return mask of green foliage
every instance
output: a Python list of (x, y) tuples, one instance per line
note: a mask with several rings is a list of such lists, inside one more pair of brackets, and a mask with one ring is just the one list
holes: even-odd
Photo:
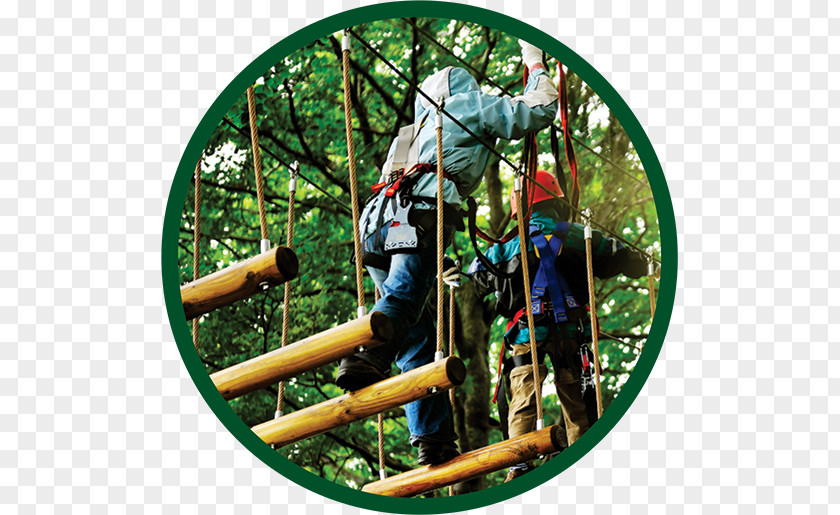
[[(346, 205), (350, 205), (339, 36), (317, 40), (268, 70), (255, 86), (260, 142), (287, 163), (299, 160), (303, 173)], [(271, 244), (290, 244), (300, 259), (300, 278), (292, 282), (289, 343), (352, 319), (355, 314), (355, 286), (352, 265), (352, 222), (342, 207), (299, 179), (293, 243), (285, 242), (289, 178), (286, 168), (270, 154), (262, 153)], [(658, 247), (659, 235), (656, 213), (645, 175), (627, 135), (597, 95), (570, 72), (568, 85), (571, 122), (575, 136), (638, 179), (629, 177), (581, 147), (576, 147), (583, 202), (608, 229), (643, 248)], [(202, 167), (203, 192), (201, 276), (259, 252), (259, 225), (245, 92), (226, 114), (229, 120), (246, 131), (245, 136), (222, 121), (206, 146)], [(460, 64), (419, 33), (424, 30), (516, 95), (521, 89), (520, 49), (515, 39), (478, 25), (438, 19), (380, 21), (353, 28), (417, 82), (445, 66)], [(357, 164), (362, 200), (379, 176), (378, 170), (399, 127), (413, 121), (413, 92), (371, 54), (353, 42), (351, 81)], [(283, 288), (276, 288), (200, 318), (201, 353), (209, 373), (233, 365), (281, 346)], [(605, 402), (610, 403), (632, 371), (650, 324), (646, 282), (619, 278), (599, 282), (597, 287), (602, 328), (622, 341), (600, 341), (606, 381)], [(375, 417), (279, 450), (292, 461), (329, 480), (356, 488), (378, 476)], [(335, 363), (292, 380), (286, 386), (287, 412), (340, 395), (333, 383)], [(489, 347), (469, 348), (459, 341), (459, 353), (477, 352), (468, 359), (488, 360), (492, 385), (470, 378), (457, 394), (461, 408), (469, 397), (490, 403), (487, 388), (494, 384), (503, 325), (488, 318), (479, 322), (489, 326)], [(385, 444), (390, 472), (409, 469), (415, 462), (401, 408), (385, 414)], [(250, 426), (274, 417), (277, 389), (273, 387), (230, 401), (231, 408)], [(192, 190), (183, 211), (180, 265), (181, 283), (192, 280)], [(507, 218), (482, 185), (475, 194), (480, 206), (479, 226)], [(463, 265), (475, 257), (466, 233), (458, 233), (453, 247)], [(548, 130), (539, 135), (541, 167), (553, 168)], [(521, 157), (520, 142), (500, 142), (497, 149), (515, 161)], [(562, 417), (553, 395), (543, 401), (549, 421)], [(512, 185), (512, 172), (501, 167), (504, 208)], [(503, 438), (498, 429), (482, 427), (486, 444)], [(504, 470), (486, 479), (485, 487), (501, 482)], [(368, 307), (373, 304), (372, 282), (366, 278)], [(496, 94), (501, 91), (479, 81), (486, 91)], [(469, 299), (459, 293), (462, 314)], [(490, 416), (498, 421), (496, 406), (490, 406)], [(547, 380), (544, 393), (554, 394)]]

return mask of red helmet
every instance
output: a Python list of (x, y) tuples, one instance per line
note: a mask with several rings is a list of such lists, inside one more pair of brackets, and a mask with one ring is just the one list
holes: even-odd
[[(564, 197), (564, 194), (560, 187), (556, 178), (552, 173), (544, 170), (538, 170), (536, 174), (536, 182), (558, 197)], [(538, 186), (529, 183), (527, 186), (530, 207), (540, 202), (553, 199), (554, 197)], [(517, 212), (516, 205), (516, 197), (517, 193), (515, 190), (511, 192), (510, 200), (511, 204), (511, 218), (516, 219)], [(527, 213), (529, 206), (525, 205)], [(527, 178), (525, 181), (531, 182)]]

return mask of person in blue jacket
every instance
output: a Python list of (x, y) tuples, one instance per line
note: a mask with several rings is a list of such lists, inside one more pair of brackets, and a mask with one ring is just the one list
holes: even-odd
[[(555, 387), (563, 413), (568, 444), (574, 443), (597, 419), (594, 385), (594, 358), (588, 344), (591, 340), (592, 330), (587, 310), (588, 286), (583, 225), (569, 222), (568, 206), (539, 187), (531, 186), (530, 211), (526, 205), (527, 246), (534, 327), (541, 383), (548, 372), (543, 363), (546, 354), (552, 360)], [(508, 430), (510, 439), (536, 430), (536, 396), (522, 273), (520, 242), (518, 235), (505, 243), (494, 245), (485, 255), (485, 264), (477, 257), (467, 271), (480, 298), (494, 292), (496, 311), (509, 319), (504, 344), (511, 354), (502, 367), (509, 376), (511, 397), (508, 415)], [(602, 279), (622, 274), (638, 279), (647, 272), (647, 262), (639, 253), (631, 251), (616, 240), (592, 230), (593, 274)], [(539, 169), (535, 180), (554, 195), (564, 197), (555, 175)], [(524, 463), (510, 468), (506, 482), (530, 470), (530, 464)], [(512, 219), (518, 216), (513, 192), (511, 197)]]
[[(435, 107), (419, 94), (415, 103), (415, 124), (402, 129), (390, 148), (379, 183), (373, 187), (375, 194), (367, 203), (360, 220), (364, 246), (364, 263), (382, 296), (372, 309), (389, 315), (394, 327), (394, 338), (388, 343), (342, 360), (336, 380), (338, 387), (352, 391), (387, 378), (395, 361), (402, 373), (432, 362), (436, 353), (434, 317), (426, 303), (436, 278), (436, 167), (437, 159)], [(491, 145), (498, 139), (519, 139), (529, 132), (545, 128), (554, 121), (558, 100), (558, 93), (542, 63), (542, 52), (532, 45), (520, 41), (524, 61), (530, 72), (524, 93), (515, 97), (489, 95), (482, 92), (476, 81), (466, 70), (455, 67), (444, 68), (423, 81), (421, 89), (432, 98), (444, 104), (444, 109)], [(447, 117), (442, 116), (445, 218), (445, 240), (448, 244), (456, 227), (464, 227), (458, 213), (462, 203), (479, 185), (490, 158), (490, 151)], [(406, 405), (406, 416), (412, 445), (418, 448), (418, 461), (421, 465), (442, 463), (458, 455), (450, 405), (446, 395), (438, 395)]]

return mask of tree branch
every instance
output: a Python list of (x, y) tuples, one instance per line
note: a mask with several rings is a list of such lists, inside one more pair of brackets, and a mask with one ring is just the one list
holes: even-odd
[[(350, 215), (342, 210), (327, 202), (307, 199), (296, 196), (295, 201), (299, 205), (312, 208), (318, 208), (346, 216)], [(232, 184), (221, 184), (210, 180), (204, 179), (203, 184), (211, 186), (232, 192), (247, 193), (245, 194), (256, 195), (255, 191), (245, 187)], [(288, 198), (267, 192), (265, 192), (265, 198), (268, 200), (284, 202), (288, 205)], [(249, 241), (260, 241), (255, 239)], [(281, 204), (277, 207), (284, 207)]]
[[(325, 169), (330, 167), (331, 163), (327, 162), (323, 162), (316, 157), (312, 151), (305, 138), (297, 116), (297, 112), (294, 100), (294, 92), (288, 83), (288, 79), (283, 81), (283, 86), (287, 94), (287, 101), (289, 108), (289, 114), (295, 134), (306, 156), (311, 163), (319, 163)], [(344, 189), (350, 189), (340, 180), (337, 184)]]
[(312, 166), (331, 182), (341, 188), (345, 193), (349, 193), (349, 186), (334, 176), (328, 169), (336, 167), (333, 164), (328, 162), (327, 163), (311, 160), (306, 154), (294, 149), (271, 133), (267, 131), (259, 130), (259, 135), (270, 140), (285, 152), (291, 155), (294, 159)]
[[(390, 108), (394, 114), (406, 123), (412, 123), (413, 119), (397, 105), (394, 98), (385, 91), (382, 87), (370, 74), (365, 67), (360, 66), (356, 61), (350, 58), (350, 64), (352, 69), (366, 80), (382, 99), (384, 104)], [(333, 50), (338, 60), (343, 62), (343, 57), (340, 44), (334, 36), (330, 36), (329, 39)]]

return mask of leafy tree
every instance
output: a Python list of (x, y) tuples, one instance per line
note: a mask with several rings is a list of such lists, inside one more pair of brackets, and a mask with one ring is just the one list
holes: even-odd
[[(255, 85), (260, 143), (272, 153), (262, 152), (270, 241), (293, 246), (300, 261), (300, 277), (292, 282), (290, 341), (296, 341), (355, 317), (355, 283), (350, 259), (353, 249), (344, 122), (340, 40), (334, 35), (315, 41), (274, 65)], [(567, 86), (571, 127), (581, 146), (576, 146), (582, 191), (582, 201), (608, 229), (640, 247), (660, 245), (656, 211), (643, 169), (626, 133), (595, 92), (570, 72)], [(259, 253), (259, 222), (245, 92), (208, 140), (201, 165), (203, 188), (201, 272), (202, 276)], [(470, 23), (441, 19), (382, 20), (353, 28), (416, 82), (446, 66), (462, 64), (437, 44), (442, 45), (500, 86), (515, 93), (521, 90), (521, 64), (516, 40), (496, 30)], [(468, 282), (457, 291), (456, 336), (458, 354), (467, 363), (468, 379), (456, 392), (456, 423), (462, 451), (480, 448), (504, 438), (497, 406), (490, 402), (495, 382), (503, 324)], [(351, 59), (351, 85), (360, 192), (376, 182), (389, 145), (400, 127), (413, 121), (414, 91), (372, 55), (356, 44)], [(201, 355), (210, 374), (281, 346), (282, 290), (277, 287), (200, 318)], [(645, 342), (650, 322), (646, 282), (617, 278), (596, 285), (602, 331), (617, 338), (600, 340), (605, 379), (604, 399), (607, 407), (629, 377)], [(378, 477), (375, 417), (278, 450), (288, 459), (330, 481), (356, 488)], [(478, 192), (479, 225), (498, 237), (510, 228), (507, 198), (514, 176), (504, 163), (490, 161)], [(342, 394), (333, 383), (337, 365), (331, 364), (288, 381), (285, 392), (286, 413)], [(385, 413), (386, 466), (393, 472), (409, 470), (414, 464), (402, 408)], [(246, 424), (255, 425), (273, 417), (277, 393), (276, 385), (229, 402)], [(284, 242), (289, 178), (285, 164), (298, 160), (305, 176), (338, 200), (331, 199), (304, 181), (298, 181), (294, 242)], [(179, 261), (182, 284), (192, 279), (192, 190), (183, 209)], [(458, 233), (450, 251), (463, 265), (475, 257), (466, 233)], [(503, 471), (457, 486), (458, 493), (486, 488), (502, 481)], [(552, 389), (545, 386), (543, 403), (547, 419), (563, 423)], [(541, 168), (554, 167), (547, 130), (538, 136)], [(521, 158), (522, 143), (501, 141), (496, 149), (515, 161)], [(369, 307), (373, 302), (372, 281), (366, 277), (366, 297)], [(477, 76), (485, 91), (497, 94), (502, 92)]]

